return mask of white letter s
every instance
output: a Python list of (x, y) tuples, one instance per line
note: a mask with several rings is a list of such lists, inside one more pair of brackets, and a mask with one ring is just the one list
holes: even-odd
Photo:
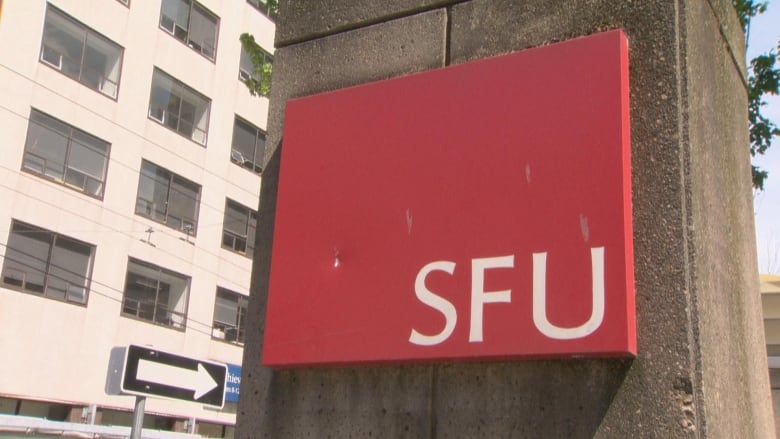
[(456, 263), (448, 261), (435, 261), (424, 266), (418, 273), (415, 282), (415, 293), (418, 299), (423, 303), (437, 310), (443, 314), (445, 318), (445, 325), (443, 329), (439, 334), (431, 335), (424, 335), (412, 329), (409, 341), (414, 344), (425, 346), (435, 345), (443, 342), (452, 334), (455, 328), (457, 320), (457, 311), (453, 304), (445, 299), (431, 292), (425, 285), (425, 280), (428, 274), (433, 271), (443, 271), (451, 275), (454, 273)]

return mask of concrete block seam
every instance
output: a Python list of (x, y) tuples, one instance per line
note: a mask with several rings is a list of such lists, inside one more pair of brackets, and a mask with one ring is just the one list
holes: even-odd
[(275, 48), (280, 48), (289, 46), (304, 42), (335, 35), (383, 23), (424, 13), (443, 8), (449, 9), (452, 5), (467, 2), (472, 0), (442, 0), (428, 5), (371, 18), (361, 21), (344, 24), (325, 31), (314, 32), (304, 37), (296, 37), (283, 40), (276, 40), (274, 43)]
[(747, 94), (749, 87), (747, 80), (747, 66), (739, 62), (739, 59), (744, 58), (744, 53), (742, 57), (738, 57), (734, 50), (731, 38), (729, 37), (725, 28), (724, 27), (722, 17), (718, 14), (717, 10), (713, 4), (713, 0), (707, 0), (707, 4), (715, 19), (718, 24), (718, 30), (730, 56), (730, 58), (736, 69), (741, 73), (739, 76)]

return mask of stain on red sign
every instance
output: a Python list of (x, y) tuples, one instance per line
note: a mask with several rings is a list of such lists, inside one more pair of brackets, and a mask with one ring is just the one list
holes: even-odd
[(274, 367), (308, 365), (597, 356), (628, 356), (636, 354), (632, 234), (627, 41), (622, 31), (617, 30), (529, 50), (288, 101), (286, 115), (262, 363)]

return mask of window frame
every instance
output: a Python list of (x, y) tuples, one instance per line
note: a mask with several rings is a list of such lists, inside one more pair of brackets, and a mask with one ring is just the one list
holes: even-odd
[[(176, 40), (188, 47), (213, 63), (216, 63), (221, 18), (212, 11), (196, 0), (183, 0), (189, 3), (187, 18), (187, 27), (183, 39), (178, 36), (182, 34), (177, 34), (177, 29), (184, 29), (177, 25), (175, 20), (171, 21), (172, 29), (165, 27), (163, 23), (163, 18), (171, 18), (163, 15), (163, 4), (164, 0), (161, 1), (160, 16), (158, 22), (158, 28), (170, 35)], [(213, 55), (211, 57), (204, 52), (202, 46), (195, 42), (191, 41), (191, 29), (193, 13), (197, 6), (199, 12), (207, 14), (215, 20), (214, 39)]]
[[(0, 287), (47, 299), (83, 307), (88, 305), (91, 288), (93, 269), (95, 260), (96, 246), (87, 242), (22, 221), (12, 219), (7, 240), (5, 246), (4, 262), (0, 271)], [(6, 282), (6, 272), (15, 269), (5, 266), (9, 260), (21, 265), (26, 265), (25, 262), (9, 259), (10, 251), (18, 252), (46, 264), (41, 272), (42, 282), (40, 292), (26, 287), (28, 271), (24, 273), (21, 285)], [(52, 264), (55, 250), (58, 240), (63, 240), (71, 242), (89, 249), (88, 259), (86, 265), (86, 273), (83, 275)], [(49, 238), (47, 254), (45, 261), (29, 253), (19, 250), (11, 245), (12, 236), (17, 227), (29, 229), (25, 232), (47, 234)], [(52, 274), (52, 267), (84, 279), (82, 296), (84, 301), (68, 300), (70, 288), (66, 288), (63, 298), (56, 297), (48, 293), (50, 277), (58, 278), (57, 274)], [(68, 281), (59, 276), (59, 280), (65, 281), (68, 286)], [(33, 270), (36, 268), (27, 266)]]
[[(211, 336), (213, 340), (240, 346), (245, 345), (246, 325), (246, 318), (248, 314), (248, 295), (239, 293), (217, 285), (217, 291), (215, 297)], [(235, 298), (236, 308), (236, 324), (219, 321), (217, 317), (217, 311), (219, 304), (220, 295), (227, 297), (227, 301)], [(231, 329), (235, 336), (231, 336)]]
[[(122, 76), (124, 49), (125, 48), (103, 34), (86, 25), (61, 9), (47, 2), (41, 38), (41, 44), (38, 56), (39, 63), (55, 70), (88, 88), (101, 94), (115, 101), (118, 99)], [(57, 15), (62, 19), (69, 22), (84, 32), (84, 39), (82, 43), (81, 56), (79, 63), (79, 72), (77, 76), (72, 75), (63, 70), (62, 62), (64, 54), (51, 48), (51, 44), (47, 44), (47, 38), (46, 25), (50, 13)], [(91, 86), (84, 78), (85, 60), (87, 44), (90, 39), (90, 35), (118, 49), (117, 64), (116, 68), (117, 72), (116, 82), (104, 76), (100, 75), (104, 82), (100, 83), (111, 82), (114, 87), (114, 93), (110, 94), (103, 91), (103, 85), (99, 85), (95, 87)], [(54, 51), (58, 54), (59, 62), (56, 64), (47, 58), (47, 46), (48, 48), (49, 58)]]
[(248, 3), (255, 9), (260, 12), (272, 21), (272, 22), (276, 22), (277, 13), (269, 13), (267, 3), (261, 0), (257, 0), (256, 2), (251, 0), (247, 0), (247, 4)]
[[(211, 106), (212, 100), (208, 97), (162, 70), (154, 66), (151, 84), (148, 113), (148, 118), (168, 129), (196, 143), (205, 148), (208, 141), (208, 136), (211, 114)], [(175, 86), (181, 87), (184, 91), (204, 100), (206, 103), (204, 114), (206, 120), (204, 129), (198, 128), (194, 120), (192, 122), (186, 121), (192, 125), (192, 133), (188, 134), (181, 130), (182, 112), (183, 107), (180, 102), (186, 102), (197, 110), (196, 106), (182, 98), (182, 96), (175, 94), (173, 88), (164, 91), (177, 97), (179, 101), (178, 113), (173, 116), (177, 121), (175, 128), (167, 123), (171, 100), (169, 99), (165, 108), (159, 107), (153, 108), (155, 93), (155, 78), (158, 77), (169, 80)], [(196, 140), (195, 135), (196, 131), (202, 131), (203, 135), (203, 142)], [(156, 116), (158, 112), (162, 112), (160, 116)]]
[[(267, 138), (266, 131), (258, 127), (240, 116), (236, 115), (234, 119), (234, 126), (231, 141), (231, 146), (230, 161), (234, 164), (251, 172), (257, 175), (262, 175)], [(253, 150), (254, 156), (250, 161), (245, 157), (242, 152), (235, 148), (236, 140), (236, 129), (239, 124), (244, 124), (255, 131), (255, 140)], [(262, 151), (258, 151), (258, 139), (262, 137), (263, 141)]]
[[(229, 198), (226, 198), (225, 207), (223, 218), (222, 237), (221, 245), (223, 249), (242, 255), (252, 260), (255, 246), (253, 241), (256, 237), (258, 212), (244, 205)], [(246, 229), (243, 235), (227, 228), (228, 218), (228, 209), (231, 204), (236, 208), (243, 210), (246, 215)], [(237, 242), (242, 239), (244, 240), (243, 251), (237, 248)], [(232, 240), (232, 245), (226, 245), (226, 237)], [(254, 220), (254, 227), (252, 224)]]
[[(162, 224), (172, 229), (176, 230), (196, 238), (199, 219), (199, 214), (202, 192), (202, 185), (186, 178), (148, 160), (142, 158), (141, 168), (139, 172), (139, 180), (136, 198), (136, 206), (134, 212), (137, 215), (147, 218), (152, 221)], [(171, 215), (169, 208), (171, 201), (172, 186), (176, 178), (199, 188), (195, 202), (195, 207), (192, 218), (180, 218), (181, 226), (177, 227), (170, 224), (169, 219)], [(162, 220), (158, 219), (153, 212), (157, 212), (154, 199), (150, 200), (141, 198), (142, 179), (145, 178), (144, 171), (144, 165), (154, 166), (155, 176), (159, 170), (167, 174), (167, 185), (164, 189), (166, 194), (165, 205), (165, 209)], [(141, 200), (145, 201), (147, 208), (144, 210), (152, 213), (145, 214), (138, 206)], [(190, 232), (187, 231), (185, 220), (191, 219), (192, 226)], [(153, 183), (159, 183), (158, 179), (153, 179)]]
[[(104, 197), (111, 151), (111, 143), (91, 134), (49, 114), (31, 107), (21, 166), (22, 171), (81, 193), (90, 197), (102, 200)], [(36, 124), (39, 128), (47, 130), (51, 133), (62, 134), (55, 131), (52, 127), (43, 125), (33, 120), (34, 116), (41, 116), (67, 126), (68, 130), (67, 143), (63, 165), (63, 178), (57, 178), (46, 173), (47, 166), (47, 159), (34, 152), (30, 151), (30, 139), (32, 124)], [(73, 148), (73, 143), (78, 141), (74, 139), (74, 134), (78, 134), (88, 137), (105, 144), (104, 161), (101, 180), (82, 172), (71, 164)], [(67, 181), (68, 170), (84, 175), (84, 184), (80, 187)], [(29, 155), (43, 162), (43, 172), (39, 172), (31, 166), (27, 166)], [(99, 194), (94, 194), (86, 190), (87, 184), (90, 180), (97, 181), (100, 185)], [(99, 155), (97, 151), (92, 151)]]
[[(174, 271), (133, 257), (128, 257), (125, 280), (122, 292), (122, 298), (120, 316), (171, 329), (181, 332), (185, 332), (187, 328), (188, 314), (192, 278), (183, 274)], [(156, 281), (155, 298), (150, 319), (141, 316), (144, 303), (142, 299), (128, 298), (128, 284), (131, 280), (131, 275), (147, 280)], [(161, 302), (160, 297), (161, 290), (160, 285), (164, 283), (162, 279), (163, 275), (183, 281), (185, 285), (183, 292), (184, 311), (169, 310), (168, 305)], [(174, 323), (175, 318), (166, 323), (157, 320), (160, 309), (180, 318), (179, 322)], [(129, 308), (128, 300), (136, 302), (136, 313), (125, 311)], [(157, 274), (154, 280), (140, 271), (147, 270)], [(133, 273), (131, 266), (141, 267)], [(171, 284), (166, 284), (169, 288)]]
[[(239, 81), (244, 82), (250, 78), (256, 81), (260, 81), (260, 78), (255, 76), (254, 72), (248, 71), (242, 67), (243, 61), (246, 60), (251, 64), (251, 58), (249, 54), (242, 45), (241, 48), (241, 53), (239, 63), (239, 72), (238, 77)], [(273, 65), (273, 55), (260, 46), (258, 46), (263, 54), (263, 63), (266, 64), (267, 63)]]

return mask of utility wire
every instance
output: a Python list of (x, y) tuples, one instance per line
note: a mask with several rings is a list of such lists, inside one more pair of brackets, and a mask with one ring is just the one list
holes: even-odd
[[(124, 304), (124, 298), (125, 292), (102, 282), (97, 281), (80, 273), (72, 271), (30, 253), (24, 252), (1, 243), (0, 246), (6, 247), (6, 255), (0, 255), (0, 259), (5, 259), (21, 266), (29, 268), (41, 274), (45, 284), (47, 276), (67, 282), (71, 282), (69, 280), (52, 273), (51, 268), (55, 268), (62, 272), (74, 275), (85, 280), (85, 284), (89, 284), (89, 288), (85, 287), (86, 293), (89, 295), (94, 294), (120, 304)], [(190, 330), (211, 336), (211, 332), (212, 324), (199, 321), (187, 315), (185, 330)], [(45, 272), (40, 271), (39, 268), (26, 262), (7, 256), (8, 250), (12, 250), (32, 260), (42, 262), (47, 268)], [(35, 292), (21, 288), (21, 290), (30, 294), (37, 295), (37, 292)], [(187, 301), (191, 298), (190, 289), (188, 284)], [(42, 292), (40, 296), (53, 300), (59, 299), (53, 299)], [(82, 302), (69, 301), (65, 300), (62, 302), (69, 303), (82, 304)], [(194, 327), (190, 324), (194, 324), (208, 329), (205, 330)], [(95, 288), (95, 285), (102, 287), (102, 290)], [(5, 284), (5, 278), (3, 278), (0, 283)], [(5, 264), (2, 272), (5, 277)], [(88, 305), (85, 299), (84, 305)]]
[[(113, 163), (124, 167), (139, 178), (150, 178), (159, 183), (164, 183), (164, 182), (141, 171), (141, 170), (127, 164), (109, 156), (108, 159), (109, 164)], [(176, 193), (196, 203), (200, 206), (204, 206), (217, 212), (221, 212), (225, 209), (221, 207), (211, 205), (203, 201), (202, 197), (194, 197), (178, 192)], [(20, 114), (4, 105), (0, 104), (0, 108), (24, 120), (28, 123), (36, 123), (27, 116)], [(251, 195), (252, 199), (259, 198), (259, 190), (257, 194), (242, 188), (220, 177), (220, 179), (227, 182), (231, 185), (238, 187), (245, 193)], [(192, 180), (186, 178), (150, 161), (146, 160), (147, 162), (152, 164), (158, 168), (163, 169), (171, 174), (192, 182)], [(3, 166), (1, 167), (15, 173), (20, 171)], [(193, 181), (202, 190), (203, 186)], [(24, 153), (28, 153), (25, 145)], [(51, 179), (43, 177), (46, 181)], [(63, 186), (65, 184), (57, 183)], [(105, 181), (101, 182), (105, 185)], [(64, 160), (62, 165), (65, 165)], [(250, 209), (254, 211), (256, 209)]]
[[(218, 178), (229, 186), (234, 187), (256, 199), (258, 195), (254, 192), (246, 189), (207, 169), (193, 160), (148, 139), (142, 135), (110, 119), (75, 100), (63, 95), (56, 90), (31, 78), (4, 64), (0, 64), (2, 68), (68, 101), (72, 104), (83, 109), (118, 128), (147, 143), (158, 147), (162, 150), (184, 161), (195, 165), (207, 173)], [(72, 210), (63, 209), (61, 205), (26, 194), (28, 198), (56, 207), (108, 230), (99, 230), (95, 232), (110, 232), (123, 234), (131, 238), (136, 238), (135, 234), (144, 231), (124, 231), (95, 221)], [(122, 304), (122, 298), (118, 298), (94, 288), (93, 285), (99, 285), (122, 296), (124, 292), (94, 280), (90, 280), (90, 292)], [(205, 267), (195, 264), (190, 260), (182, 258), (170, 251), (158, 248), (162, 252), (192, 265), (196, 268), (214, 274), (217, 278), (221, 278), (217, 273)], [(107, 158), (109, 163), (117, 164), (140, 176), (142, 171), (109, 155)], [(199, 246), (198, 250), (202, 251), (230, 264), (245, 272), (245, 268)], [(4, 105), (0, 105), (5, 111), (31, 123), (29, 116), (21, 114)], [(102, 208), (123, 218), (134, 220), (137, 217), (118, 212), (103, 205)], [(63, 185), (55, 185), (60, 192), (69, 196), (75, 196), (74, 192)], [(212, 206), (200, 200), (199, 204), (219, 212), (224, 212), (223, 207)], [(210, 329), (212, 325), (197, 321), (188, 316), (187, 321)], [(1, 168), (16, 174), (21, 171), (0, 165)], [(212, 333), (199, 330), (187, 324), (188, 328), (208, 335)], [(0, 183), (0, 186), (15, 192), (15, 188)], [(170, 236), (175, 236), (162, 229), (152, 229)], [(222, 224), (199, 225), (198, 227), (211, 227)], [(57, 269), (67, 272), (63, 267), (56, 267)], [(77, 273), (69, 272), (77, 276), (82, 276)], [(33, 255), (25, 254), (29, 257), (34, 257)], [(37, 258), (40, 262), (47, 262)], [(4, 247), (9, 248), (4, 244), (0, 243)], [(74, 239), (67, 236), (61, 235), (67, 238)], [(195, 197), (189, 197), (192, 201)], [(14, 261), (23, 265), (20, 261)], [(79, 129), (69, 124), (73, 128)]]
[[(142, 230), (127, 232), (118, 229), (112, 228), (107, 224), (98, 223), (93, 219), (73, 210), (64, 208), (69, 203), (56, 204), (53, 202), (28, 194), (27, 197), (35, 200), (41, 203), (46, 204), (100, 226), (108, 228), (110, 232), (119, 233), (134, 239), (140, 239), (135, 233), (141, 234), (146, 232)], [(214, 275), (219, 278), (221, 277), (219, 273), (205, 266), (196, 264), (192, 259), (185, 258), (178, 254), (160, 247), (154, 247), (161, 252), (181, 261), (192, 265), (196, 268)], [(251, 272), (251, 268), (248, 270), (244, 267), (229, 260), (229, 258), (224, 258), (220, 255), (210, 251), (203, 247), (195, 247), (200, 251), (218, 258), (244, 272)], [(112, 213), (124, 218), (135, 220), (136, 217), (127, 215), (113, 210), (104, 206), (103, 208)], [(162, 229), (152, 229), (152, 230), (174, 238), (173, 235)], [(0, 188), (4, 188), (12, 191), (16, 189), (1, 183), (0, 182)], [(63, 191), (69, 191), (68, 188), (57, 188)], [(104, 232), (104, 230), (97, 230), (94, 232)]]
[[(34, 84), (38, 87), (45, 89), (68, 101), (72, 104), (81, 108), (101, 119), (147, 143), (154, 145), (187, 163), (193, 164), (207, 173), (223, 181), (228, 185), (232, 186), (254, 197), (258, 197), (255, 193), (228, 180), (208, 169), (201, 164), (196, 162), (190, 158), (179, 154), (173, 150), (150, 140), (142, 135), (110, 119), (98, 112), (75, 100), (63, 95), (56, 90), (44, 84), (40, 83), (7, 65), (0, 63), (0, 67)], [(30, 122), (28, 117), (20, 114), (5, 106), (0, 107)], [(134, 168), (126, 164), (120, 162), (110, 156), (108, 161), (112, 161), (134, 170)]]

